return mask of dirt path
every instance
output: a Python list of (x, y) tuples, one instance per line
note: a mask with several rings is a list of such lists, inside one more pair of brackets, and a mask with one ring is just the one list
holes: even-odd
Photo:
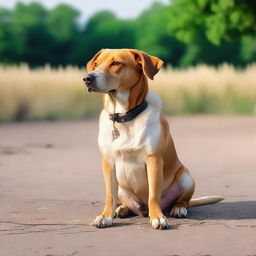
[(219, 204), (189, 209), (189, 219), (177, 219), (169, 218), (171, 229), (164, 231), (153, 230), (148, 223), (148, 218), (116, 219), (114, 227), (100, 230), (90, 226), (92, 219), (101, 211), (105, 192), (97, 144), (97, 121), (63, 122), (49, 122), (10, 124), (0, 124), (0, 256), (67, 256), (108, 255), (115, 256), (128, 255), (167, 256), (176, 255), (256, 256), (256, 117), (196, 117), (175, 117), (169, 118), (172, 133), (180, 159), (191, 171), (197, 183), (195, 196), (212, 195), (222, 195), (227, 199)]

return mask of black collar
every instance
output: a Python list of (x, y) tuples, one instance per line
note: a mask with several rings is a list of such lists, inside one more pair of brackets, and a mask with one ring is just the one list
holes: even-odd
[(127, 112), (126, 114), (122, 115), (119, 113), (110, 114), (110, 120), (113, 120), (111, 121), (121, 123), (125, 122), (130, 121), (136, 117), (147, 108), (148, 104), (144, 99), (143, 102), (139, 105), (132, 109)]

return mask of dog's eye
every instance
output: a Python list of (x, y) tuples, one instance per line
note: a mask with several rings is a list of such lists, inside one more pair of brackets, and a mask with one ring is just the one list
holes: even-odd
[(94, 64), (94, 67), (96, 67), (98, 66), (97, 62), (94, 62), (93, 66)]
[(121, 64), (120, 62), (116, 61), (115, 61), (111, 63), (111, 66), (117, 66)]

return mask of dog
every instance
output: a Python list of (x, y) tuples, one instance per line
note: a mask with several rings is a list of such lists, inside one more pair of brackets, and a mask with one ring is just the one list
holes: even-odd
[(83, 79), (89, 92), (98, 92), (103, 94), (103, 109), (100, 115), (98, 142), (102, 158), (102, 165), (106, 189), (105, 206), (102, 213), (91, 224), (99, 228), (112, 226), (114, 217), (127, 217), (131, 212), (140, 216), (149, 216), (151, 225), (155, 229), (165, 229), (169, 227), (169, 222), (163, 213), (170, 208), (170, 217), (187, 217), (187, 207), (196, 206), (214, 203), (221, 201), (222, 197), (214, 196), (192, 199), (195, 187), (195, 183), (188, 170), (178, 158), (172, 138), (169, 132), (168, 122), (161, 113), (161, 102), (156, 93), (149, 92), (147, 78), (152, 80), (163, 65), (163, 60), (141, 51), (133, 49), (102, 49), (87, 64), (87, 75)]

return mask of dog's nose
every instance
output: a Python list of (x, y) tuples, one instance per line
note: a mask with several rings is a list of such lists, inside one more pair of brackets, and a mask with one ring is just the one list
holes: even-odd
[(95, 80), (95, 75), (93, 74), (88, 74), (87, 76), (83, 78), (83, 81), (88, 85), (92, 84)]

